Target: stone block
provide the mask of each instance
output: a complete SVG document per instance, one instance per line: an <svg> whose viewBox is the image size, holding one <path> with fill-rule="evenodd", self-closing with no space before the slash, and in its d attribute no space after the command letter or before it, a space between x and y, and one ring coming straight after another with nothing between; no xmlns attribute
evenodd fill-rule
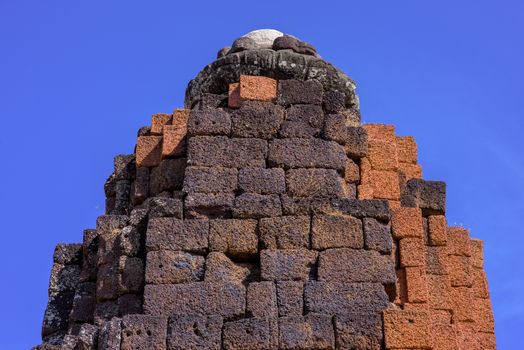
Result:
<svg viewBox="0 0 524 350"><path fill-rule="evenodd" d="M395 143L380 140L372 139L368 141L368 154L367 156L371 164L373 170L394 170L398 169L398 163L397 152Z"/></svg>
<svg viewBox="0 0 524 350"><path fill-rule="evenodd" d="M128 256L137 256L141 250L142 246L141 244L142 236L137 228L133 226L127 226L122 229L122 231L116 239L116 246L120 254Z"/></svg>
<svg viewBox="0 0 524 350"><path fill-rule="evenodd" d="M93 322L93 315L96 302L96 284L93 282L85 282L79 284L74 296L71 312L69 316L69 320L73 322Z"/></svg>
<svg viewBox="0 0 524 350"><path fill-rule="evenodd" d="M399 208L395 208L391 210L392 212L391 225L393 237L396 239L400 239L408 237L422 238L424 231L422 216L420 209L416 208L409 208L401 207Z"/></svg>
<svg viewBox="0 0 524 350"><path fill-rule="evenodd" d="M228 138L224 136L197 136L189 139L188 144L188 164L196 166L218 166L232 168L259 167L265 167L265 161L268 151L267 140L248 138Z"/></svg>
<svg viewBox="0 0 524 350"><path fill-rule="evenodd" d="M425 262L425 247L422 238L413 238L409 237L407 238L402 238L399 242L400 267L424 266Z"/></svg>
<svg viewBox="0 0 524 350"><path fill-rule="evenodd" d="M139 129L137 133L137 137L142 136L151 136L151 127L149 126L144 126L140 128Z"/></svg>
<svg viewBox="0 0 524 350"><path fill-rule="evenodd" d="M447 226L446 217L442 215L432 215L428 217L428 241L431 246L441 246L446 245L447 241L447 230L446 232Z"/></svg>
<svg viewBox="0 0 524 350"><path fill-rule="evenodd" d="M171 114L161 113L157 113L159 114L154 114L152 117L152 123L150 133L154 135L162 135L163 131L164 125L169 124L171 124L172 120L172 116Z"/></svg>
<svg viewBox="0 0 524 350"><path fill-rule="evenodd" d="M141 292L143 287L144 281L144 261L140 258L136 257L132 257L122 256L119 260L119 277L118 281L119 285L119 294L132 293L136 293Z"/></svg>
<svg viewBox="0 0 524 350"><path fill-rule="evenodd" d="M385 310L383 316L384 323L385 343L387 349L406 349L410 348L423 349L431 349L430 319L427 313L423 312L399 310Z"/></svg>
<svg viewBox="0 0 524 350"><path fill-rule="evenodd" d="M211 193L228 192L230 193L236 190L237 186L238 170L236 169L216 167L200 167L188 166L185 171L183 190L186 193L198 192L203 193Z"/></svg>
<svg viewBox="0 0 524 350"><path fill-rule="evenodd" d="M395 125L377 124L365 124L363 127L365 128L368 134L369 139L378 140L394 143L396 142L395 133Z"/></svg>
<svg viewBox="0 0 524 350"><path fill-rule="evenodd" d="M95 325L102 326L106 322L114 318L119 316L119 308L117 300L111 300L98 303L95 305L94 320Z"/></svg>
<svg viewBox="0 0 524 350"><path fill-rule="evenodd" d="M364 245L363 230L361 220L348 215L340 214L334 215L322 214L318 214L313 216L311 228L311 240L312 248L318 250L322 250L330 248L343 248L341 247L361 249Z"/></svg>
<svg viewBox="0 0 524 350"><path fill-rule="evenodd" d="M471 268L470 265L469 257L454 255L449 255L448 258L449 275L452 287L472 287L473 283L471 274L470 273Z"/></svg>
<svg viewBox="0 0 524 350"><path fill-rule="evenodd" d="M227 218L231 217L235 199L234 193L190 193L185 200L185 217L187 218L200 219Z"/></svg>
<svg viewBox="0 0 524 350"><path fill-rule="evenodd" d="M158 317L146 315L127 315L122 318L122 332L121 349L124 350L152 349L159 350L166 350L167 326L167 317Z"/></svg>
<svg viewBox="0 0 524 350"><path fill-rule="evenodd" d="M473 298L473 303L472 305L474 321L476 325L478 332L490 333L494 333L494 318L490 299L478 298Z"/></svg>
<svg viewBox="0 0 524 350"><path fill-rule="evenodd" d="M393 242L392 237L390 231L390 226L382 223L375 219L371 218L363 218L364 247L369 250L373 250L377 251L382 254L391 254L392 250Z"/></svg>
<svg viewBox="0 0 524 350"><path fill-rule="evenodd" d="M203 253L207 251L208 245L209 223L207 220L183 220L172 218L155 218L149 221L146 237L146 247L147 251L160 250L182 250L197 253Z"/></svg>
<svg viewBox="0 0 524 350"><path fill-rule="evenodd" d="M347 197L348 193L345 187L344 180L338 174L336 170L330 169L289 169L286 174L286 182L288 191L292 196L301 197Z"/></svg>
<svg viewBox="0 0 524 350"><path fill-rule="evenodd" d="M162 151L162 136L140 136L137 141L136 150L136 163L137 167L154 167L159 165L161 161Z"/></svg>
<svg viewBox="0 0 524 350"><path fill-rule="evenodd" d="M69 319L69 315L71 311L73 303L75 292L74 290L64 290L60 291L53 291L49 292L48 304L45 311L42 326L42 338L62 330L67 330Z"/></svg>
<svg viewBox="0 0 524 350"><path fill-rule="evenodd" d="M187 131L187 116L184 118L180 118L179 120L175 120L172 125L164 125L163 135L162 156L164 158L181 156L186 153L187 143L186 137Z"/></svg>
<svg viewBox="0 0 524 350"><path fill-rule="evenodd" d="M480 268L475 267L470 270L471 276L473 283L472 293L474 297L479 298L489 298L489 292L487 278L485 272Z"/></svg>
<svg viewBox="0 0 524 350"><path fill-rule="evenodd" d="M300 104L296 105L293 105L288 108L286 112L286 121L293 122L302 123L309 126L314 129L319 131L323 127L325 118L324 113L321 107L317 105L305 104Z"/></svg>
<svg viewBox="0 0 524 350"><path fill-rule="evenodd" d="M224 254L220 252L210 252L206 257L204 281L216 283L230 283L243 284L247 283L252 272L252 268L248 264L236 263L234 262Z"/></svg>
<svg viewBox="0 0 524 350"><path fill-rule="evenodd" d="M460 349L457 343L456 334L455 328L449 324L436 324L434 323L431 325L432 341L433 350Z"/></svg>
<svg viewBox="0 0 524 350"><path fill-rule="evenodd" d="M179 158L175 159L163 159L158 166L152 169L150 173L150 195L155 196L164 191L169 191L180 190L183 184L185 167L186 167L186 158Z"/></svg>
<svg viewBox="0 0 524 350"><path fill-rule="evenodd" d="M299 316L303 315L304 303L303 297L304 293L304 282L300 281L277 281L276 285L278 312L278 317L293 316Z"/></svg>
<svg viewBox="0 0 524 350"><path fill-rule="evenodd" d="M370 184L374 198L382 199L395 200L400 199L400 192L399 177L397 171L370 170Z"/></svg>
<svg viewBox="0 0 524 350"><path fill-rule="evenodd" d="M219 316L185 315L174 315L169 319L167 334L167 348L170 350L187 350L191 349L216 350L221 350L221 339L223 319Z"/></svg>
<svg viewBox="0 0 524 350"><path fill-rule="evenodd" d="M343 147L335 142L318 139L290 138L288 139L276 139L271 141L269 145L268 161L271 165L286 168L323 168L344 170L347 158Z"/></svg>
<svg viewBox="0 0 524 350"><path fill-rule="evenodd" d="M368 138L367 133L365 129L361 127L346 127L344 138L344 148L346 153L348 157L353 159L357 159L365 157L368 153Z"/></svg>
<svg viewBox="0 0 524 350"><path fill-rule="evenodd" d="M278 135L282 138L311 138L318 137L320 133L320 129L313 128L308 124L303 122L289 121L285 121L281 124L281 128Z"/></svg>
<svg viewBox="0 0 524 350"><path fill-rule="evenodd" d="M453 323L466 322L473 322L474 318L473 299L471 288L467 287L451 287L450 292L451 298L450 298L452 309L452 313Z"/></svg>
<svg viewBox="0 0 524 350"><path fill-rule="evenodd" d="M323 90L322 84L316 81L310 80L306 81L290 79L288 80L280 80L278 83L278 89L277 96L279 104L286 106L297 104L309 104L320 105L322 104Z"/></svg>
<svg viewBox="0 0 524 350"><path fill-rule="evenodd" d="M422 267L406 267L405 270L406 277L407 295L407 302L412 303L424 303L428 301L428 289L427 284L426 274Z"/></svg>
<svg viewBox="0 0 524 350"><path fill-rule="evenodd" d="M425 246L426 262L426 270L428 274L439 275L446 275L449 273L448 250L448 246Z"/></svg>
<svg viewBox="0 0 524 350"><path fill-rule="evenodd" d="M350 313L348 314L339 314L335 316L334 320L336 343L336 349L356 349L381 350L381 346L383 341L382 318L380 313Z"/></svg>
<svg viewBox="0 0 524 350"><path fill-rule="evenodd" d="M284 170L280 168L271 168L267 169L261 168L244 168L239 170L238 175L238 185L241 191L250 193L267 194L277 194L284 193L286 189L285 176Z"/></svg>
<svg viewBox="0 0 524 350"><path fill-rule="evenodd" d="M360 170L358 164L356 164L353 160L349 159L348 159L346 163L345 169L344 172L344 180L348 183L354 183L356 184L360 182Z"/></svg>
<svg viewBox="0 0 524 350"><path fill-rule="evenodd" d="M257 219L265 217L273 217L282 215L282 209L279 195L264 195L252 193L244 193L234 199L233 217L238 218L252 218Z"/></svg>
<svg viewBox="0 0 524 350"><path fill-rule="evenodd" d="M216 315L224 317L226 319L233 319L244 315L246 303L245 297L246 293L245 287L241 284L225 283L199 282L191 282L193 283L180 284L146 285L144 291L144 313L150 315L158 316L165 315Z"/></svg>
<svg viewBox="0 0 524 350"><path fill-rule="evenodd" d="M427 274L426 277L428 288L428 303L431 309L440 310L451 310L450 297L451 299L451 287L448 275L435 275Z"/></svg>
<svg viewBox="0 0 524 350"><path fill-rule="evenodd" d="M276 340L278 336L278 325L276 319L268 318L249 318L225 323L223 329L223 335L222 342L225 350L268 350L277 349L278 345Z"/></svg>
<svg viewBox="0 0 524 350"><path fill-rule="evenodd" d="M479 239L471 239L470 241L471 253L471 262L474 267L482 269L484 268L484 260L483 245L483 241Z"/></svg>
<svg viewBox="0 0 524 350"><path fill-rule="evenodd" d="M402 163L406 163L417 164L417 145L414 137L410 136L397 136L395 138L398 157L398 161Z"/></svg>
<svg viewBox="0 0 524 350"><path fill-rule="evenodd" d="M77 265L81 264L82 260L82 244L70 244L60 243L55 246L53 257L54 263L65 265Z"/></svg>
<svg viewBox="0 0 524 350"><path fill-rule="evenodd" d="M446 185L444 182L436 181L428 181L420 179L411 179L407 181L402 193L401 200L402 206L413 207L417 207L421 208L424 216L433 215L445 215L446 189Z"/></svg>
<svg viewBox="0 0 524 350"><path fill-rule="evenodd" d="M314 272L317 256L316 252L303 249L297 249L295 250L262 250L260 253L261 275L262 280L278 281L285 280L300 280L304 281L309 279L311 274Z"/></svg>
<svg viewBox="0 0 524 350"><path fill-rule="evenodd" d="M309 248L310 224L310 220L309 216L281 216L283 217L261 218L259 224L260 240L264 249L286 249Z"/></svg>
<svg viewBox="0 0 524 350"><path fill-rule="evenodd" d="M399 163L398 168L399 172L403 178L401 182L402 186L404 186L404 182L414 178L417 179L421 179L422 177L422 168L420 165L416 164L403 163Z"/></svg>
<svg viewBox="0 0 524 350"><path fill-rule="evenodd" d="M264 281L262 282L252 282L247 286L246 303L246 312L249 317L271 317L275 318L278 317L277 296L275 283L271 281Z"/></svg>
<svg viewBox="0 0 524 350"><path fill-rule="evenodd" d="M447 227L447 245L449 248L449 255L457 255L470 257L472 252L471 247L471 241L469 231L468 229L460 227Z"/></svg>
<svg viewBox="0 0 524 350"><path fill-rule="evenodd" d="M324 92L323 97L323 107L326 112L332 113L336 113L345 109L346 101L346 97L344 93L337 91L333 90L329 90Z"/></svg>
<svg viewBox="0 0 524 350"><path fill-rule="evenodd" d="M244 220L232 219L227 219L223 220L220 219L216 220L211 220L209 228L209 251L219 251L236 258L243 259L249 258L255 256L258 252L258 244L257 221L248 219Z"/></svg>
<svg viewBox="0 0 524 350"><path fill-rule="evenodd" d="M335 349L335 338L333 326L332 317L318 314L309 314L305 316L290 316L279 318L279 349Z"/></svg>
<svg viewBox="0 0 524 350"><path fill-rule="evenodd" d="M249 101L244 101L239 109L235 110L231 116L232 126L231 130L234 137L252 137L262 139L270 139L276 136L284 119L284 111L281 107L269 102Z"/></svg>
<svg viewBox="0 0 524 350"><path fill-rule="evenodd" d="M347 248L337 248L335 249L329 249L319 253L318 280L329 282L341 281L346 282L375 282L388 285L396 283L396 279L395 268L389 256L382 255L375 251L356 250Z"/></svg>
<svg viewBox="0 0 524 350"><path fill-rule="evenodd" d="M231 108L239 108L241 103L240 96L240 84L238 83L231 83L233 84L229 84L228 95L228 107Z"/></svg>
<svg viewBox="0 0 524 350"><path fill-rule="evenodd" d="M229 135L231 131L231 118L228 112L221 109L208 109L204 110L192 110L189 115L187 126L187 132L189 136L206 135Z"/></svg>
<svg viewBox="0 0 524 350"><path fill-rule="evenodd" d="M114 318L109 321L104 323L100 330L98 341L98 348L106 350L120 350L121 340L121 318Z"/></svg>
<svg viewBox="0 0 524 350"><path fill-rule="evenodd" d="M149 218L168 217L173 217L178 219L182 219L183 215L183 204L182 199L178 198L158 197L153 197L149 199Z"/></svg>
<svg viewBox="0 0 524 350"><path fill-rule="evenodd" d="M273 79L266 77L262 76L258 76L240 75L240 82L239 80L240 88L240 98L243 106L245 101L273 101L276 99L277 87L277 81Z"/></svg>
<svg viewBox="0 0 524 350"><path fill-rule="evenodd" d="M110 263L104 264L99 266L98 269L96 285L96 293L97 301L99 302L107 300L115 299L118 297L119 289L119 283L120 279L119 266L118 261Z"/></svg>
<svg viewBox="0 0 524 350"><path fill-rule="evenodd" d="M147 253L145 279L147 284L170 284L194 282L203 280L204 275L205 257L179 251L173 251L161 250L159 251L151 251Z"/></svg>

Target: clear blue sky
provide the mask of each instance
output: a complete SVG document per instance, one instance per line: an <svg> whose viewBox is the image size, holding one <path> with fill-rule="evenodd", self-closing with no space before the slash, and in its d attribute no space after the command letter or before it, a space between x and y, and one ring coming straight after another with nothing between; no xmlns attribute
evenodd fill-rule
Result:
<svg viewBox="0 0 524 350"><path fill-rule="evenodd" d="M523 224L524 214L524 123L523 119L524 43L524 4L521 0L429 1L257 1L52 1L0 0L0 116L3 133L0 137L0 163L2 252L0 349L26 349L38 343L54 244L58 242L81 242L83 229L94 227L96 217L104 212L103 183L112 170L112 156L132 152L137 129L149 123L151 114L182 106L186 83L214 58L218 50L249 30L273 27L315 44L320 54L357 80L364 122L393 123L399 134L416 136L425 178L443 180L448 184L448 221L471 228L472 235L485 240L486 266L495 312L499 349L520 349L524 318Z"/></svg>

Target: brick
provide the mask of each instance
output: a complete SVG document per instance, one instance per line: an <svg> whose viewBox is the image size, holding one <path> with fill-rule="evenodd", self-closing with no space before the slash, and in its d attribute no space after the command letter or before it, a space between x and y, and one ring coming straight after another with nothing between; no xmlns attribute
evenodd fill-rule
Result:
<svg viewBox="0 0 524 350"><path fill-rule="evenodd" d="M344 247L351 248L363 248L364 242L362 224L361 220L348 215L338 214L340 215L324 215L320 214L314 216L312 222L311 241L313 249L322 250L330 248L340 248Z"/></svg>
<svg viewBox="0 0 524 350"><path fill-rule="evenodd" d="M277 297L275 283L271 281L264 281L262 282L252 282L247 286L246 305L246 312L248 316L255 317L278 317Z"/></svg>
<svg viewBox="0 0 524 350"><path fill-rule="evenodd" d="M400 192L398 172L394 171L390 171L370 170L370 183L374 198L396 200L400 199Z"/></svg>
<svg viewBox="0 0 524 350"><path fill-rule="evenodd" d="M426 349L431 349L430 321L427 313L423 312L396 310L386 310L383 315L384 321L385 344L387 349L405 349L409 348Z"/></svg>
<svg viewBox="0 0 524 350"><path fill-rule="evenodd" d="M341 111L345 109L346 101L346 97L344 93L334 90L324 91L323 98L323 107L327 112L334 113Z"/></svg>
<svg viewBox="0 0 524 350"><path fill-rule="evenodd" d="M191 282L193 283L179 284L146 285L144 291L144 313L150 315L159 316L163 315L170 316L175 314L180 315L218 315L228 319L243 316L246 304L245 297L245 288L242 284L202 282Z"/></svg>
<svg viewBox="0 0 524 350"><path fill-rule="evenodd" d="M228 107L228 93L219 94L207 93L201 93L200 100L197 105L192 107L194 109L198 108L202 110L209 109L223 108Z"/></svg>
<svg viewBox="0 0 524 350"><path fill-rule="evenodd" d="M188 218L203 219L212 218L227 218L231 217L235 199L234 193L190 193L185 199L185 217Z"/></svg>
<svg viewBox="0 0 524 350"><path fill-rule="evenodd" d="M186 151L187 120L181 120L179 121L175 121L175 124L169 125L165 125L163 129L163 134L162 157L164 158L180 156L184 155Z"/></svg>
<svg viewBox="0 0 524 350"><path fill-rule="evenodd" d="M345 151L342 146L332 141L326 141L319 139L308 139L292 138L290 139L276 139L271 141L269 145L268 160L271 165L287 168L325 168L341 170L345 169L346 159Z"/></svg>
<svg viewBox="0 0 524 350"><path fill-rule="evenodd" d="M229 135L231 131L231 118L228 112L221 109L208 109L204 110L193 110L190 112L187 124L187 132L189 136L206 135Z"/></svg>
<svg viewBox="0 0 524 350"><path fill-rule="evenodd" d="M347 183L359 183L360 179L360 170L358 164L356 164L353 160L349 159L348 159L346 163L346 164L344 172L344 178Z"/></svg>
<svg viewBox="0 0 524 350"><path fill-rule="evenodd" d="M167 346L169 350L203 349L210 350L221 350L221 339L223 319L219 316L185 315L174 315L169 319L167 334Z"/></svg>
<svg viewBox="0 0 524 350"><path fill-rule="evenodd" d="M301 197L348 197L347 191L345 188L343 179L339 176L336 170L330 169L289 169L286 174L286 182L288 191L292 196Z"/></svg>
<svg viewBox="0 0 524 350"><path fill-rule="evenodd" d="M448 258L449 274L452 287L472 287L473 282L470 273L470 258L464 256L450 255Z"/></svg>
<svg viewBox="0 0 524 350"><path fill-rule="evenodd" d="M54 263L65 265L69 265L73 264L77 265L82 263L82 244L70 244L60 243L55 246L53 257Z"/></svg>
<svg viewBox="0 0 524 350"><path fill-rule="evenodd" d="M182 250L197 253L202 253L206 251L208 247L209 222L206 220L182 220L171 218L155 218L149 221L146 237L146 247L147 251L160 250Z"/></svg>
<svg viewBox="0 0 524 350"><path fill-rule="evenodd" d="M461 227L447 227L447 244L449 248L449 255L457 255L470 257L472 252L471 247L471 242L470 237L469 230Z"/></svg>
<svg viewBox="0 0 524 350"><path fill-rule="evenodd" d="M218 166L232 168L257 167L265 167L265 161L267 154L267 141L259 139L249 138L228 138L224 136L196 136L189 139L188 144L188 164L196 166Z"/></svg>
<svg viewBox="0 0 524 350"><path fill-rule="evenodd" d="M238 177L238 185L241 191L250 193L267 194L279 194L285 192L286 188L285 177L285 173L283 169L279 168L272 168L268 169L260 168L244 168L239 170Z"/></svg>
<svg viewBox="0 0 524 350"><path fill-rule="evenodd" d="M149 349L164 350L166 349L167 326L167 318L163 317L157 317L145 315L127 315L122 318L122 337L121 350Z"/></svg>
<svg viewBox="0 0 524 350"><path fill-rule="evenodd" d="M223 253L219 252L210 252L206 258L204 282L223 283L233 283L238 284L247 283L249 278L253 271L248 264L235 263Z"/></svg>
<svg viewBox="0 0 524 350"><path fill-rule="evenodd" d="M389 300L383 286L379 283L345 283L338 281L334 282L310 281L305 285L304 300L306 313L321 313L329 315L354 313L381 312L389 307Z"/></svg>
<svg viewBox="0 0 524 350"><path fill-rule="evenodd" d="M473 286L472 291L474 297L479 298L484 298L489 299L489 291L487 279L485 272L480 268L473 267L470 271L473 282Z"/></svg>
<svg viewBox="0 0 524 350"><path fill-rule="evenodd" d="M441 275L446 275L449 273L448 246L434 246L436 247L429 246L425 246L426 262L426 270L428 274Z"/></svg>
<svg viewBox="0 0 524 350"><path fill-rule="evenodd" d="M383 341L382 320L380 313L350 313L348 314L336 315L334 321L336 344L336 349L358 349L381 350L381 345Z"/></svg>
<svg viewBox="0 0 524 350"><path fill-rule="evenodd" d="M145 279L147 284L172 284L179 283L194 282L203 280L204 272L205 258L201 256L191 254L179 251L171 251L161 250L159 251L151 251L147 253Z"/></svg>
<svg viewBox="0 0 524 350"><path fill-rule="evenodd" d="M495 350L497 349L496 340L495 334L489 333L478 332L476 335L478 339L479 344L482 344L483 348L483 350Z"/></svg>
<svg viewBox="0 0 524 350"><path fill-rule="evenodd" d="M422 217L420 209L416 208L406 208L403 207L399 208L392 209L392 214L391 225L393 237L396 239L400 239L408 237L422 238L424 230Z"/></svg>
<svg viewBox="0 0 524 350"><path fill-rule="evenodd" d="M319 137L321 130L316 128L311 127L308 123L296 121L286 121L288 120L282 122L281 127L278 135L282 138L310 138Z"/></svg>
<svg viewBox="0 0 524 350"><path fill-rule="evenodd" d="M453 326L456 330L457 342L459 350L470 350L468 349L482 350L489 349L489 344L481 344L480 339L477 332L476 333L475 325L471 323L461 323Z"/></svg>
<svg viewBox="0 0 524 350"><path fill-rule="evenodd" d="M313 128L319 130L323 127L325 118L324 113L321 107L317 105L305 104L291 105L286 111L286 121L297 122L303 123L308 125Z"/></svg>
<svg viewBox="0 0 524 350"><path fill-rule="evenodd" d="M464 322L470 322L474 321L474 310L472 309L473 299L471 291L471 288L465 287L452 287L450 290L452 311L453 323Z"/></svg>
<svg viewBox="0 0 524 350"><path fill-rule="evenodd" d="M393 242L392 237L390 231L390 226L382 223L372 218L363 218L364 247L369 250L373 250L377 251L382 254L391 254Z"/></svg>
<svg viewBox="0 0 524 350"><path fill-rule="evenodd" d="M236 190L237 186L238 170L236 169L216 167L195 167L191 166L186 168L184 180L183 191L186 193L198 192L207 193L232 192Z"/></svg>
<svg viewBox="0 0 524 350"><path fill-rule="evenodd" d="M281 107L269 102L249 101L244 101L239 109L235 110L231 116L232 126L231 130L234 137L253 137L263 139L270 139L276 136L284 119L284 111Z"/></svg>
<svg viewBox="0 0 524 350"><path fill-rule="evenodd" d="M324 133L324 137L329 140L335 141L344 145L346 140L347 135L346 134L347 128L345 115L341 114L329 114L325 116Z"/></svg>
<svg viewBox="0 0 524 350"><path fill-rule="evenodd" d="M310 224L310 220L309 216L281 216L283 217L264 218L260 219L259 225L260 239L263 248L268 249L286 249L309 248Z"/></svg>
<svg viewBox="0 0 524 350"><path fill-rule="evenodd" d="M358 195L358 199L363 200L370 199L374 199L373 192L373 188L371 185L367 184L362 184L364 185L358 185L357 190Z"/></svg>
<svg viewBox="0 0 524 350"><path fill-rule="evenodd" d="M433 246L439 246L446 245L447 241L447 231L446 233L447 226L446 217L442 215L433 215L428 217L428 234L429 244Z"/></svg>
<svg viewBox="0 0 524 350"><path fill-rule="evenodd" d="M378 140L394 143L396 142L395 133L395 129L394 125L376 124L366 124L362 127L367 131L369 139Z"/></svg>
<svg viewBox="0 0 524 350"><path fill-rule="evenodd" d="M335 339L332 320L331 316L313 314L309 314L305 316L291 316L279 318L279 349L335 349Z"/></svg>
<svg viewBox="0 0 524 350"><path fill-rule="evenodd" d="M367 282L374 282L386 284L395 284L396 280L395 269L390 257L382 255L375 251L371 251L357 250L345 248L337 248L335 249L329 249L319 253L318 280L323 281Z"/></svg>
<svg viewBox="0 0 524 350"><path fill-rule="evenodd" d="M162 135L163 133L163 129L164 125L169 124L171 124L172 120L172 116L171 114L161 113L157 113L159 114L154 114L152 117L152 123L150 132L154 135Z"/></svg>
<svg viewBox="0 0 524 350"><path fill-rule="evenodd" d="M273 79L267 77L261 76L255 76L241 75L239 83L240 85L240 97L242 102L250 100L261 101L273 101L276 99L277 85L277 81Z"/></svg>
<svg viewBox="0 0 524 350"><path fill-rule="evenodd" d="M451 310L450 297L451 299L451 286L448 275L433 275L429 274L426 276L428 288L428 301L429 305L432 309L443 310Z"/></svg>
<svg viewBox="0 0 524 350"><path fill-rule="evenodd" d="M162 136L140 136L137 141L136 152L136 163L137 167L154 167L159 165L161 161L162 149Z"/></svg>
<svg viewBox="0 0 524 350"><path fill-rule="evenodd" d="M417 179L421 179L422 177L422 170L421 166L417 164L399 163L398 168L399 172L402 173L405 179L404 181L407 181L414 178Z"/></svg>
<svg viewBox="0 0 524 350"><path fill-rule="evenodd" d="M312 251L302 249L300 250L261 250L260 254L261 274L261 280L275 280L279 281L284 280L308 280L317 259L317 253Z"/></svg>
<svg viewBox="0 0 524 350"><path fill-rule="evenodd" d="M407 297L407 301L410 303L424 303L428 301L428 292L426 274L422 267L406 267L405 270L406 275Z"/></svg>
<svg viewBox="0 0 524 350"><path fill-rule="evenodd" d="M303 314L304 300L303 302L304 288L304 283L301 281L277 281L276 284L277 299L278 311L278 316L282 317L287 316L300 316Z"/></svg>
<svg viewBox="0 0 524 350"><path fill-rule="evenodd" d="M420 179L411 179L407 181L402 193L401 200L402 206L411 207L417 207L421 208L424 216L433 215L445 215L446 199L446 185L444 182L436 181L428 181Z"/></svg>
<svg viewBox="0 0 524 350"><path fill-rule="evenodd" d="M407 163L416 164L417 162L417 145L414 137L410 136L396 136L395 140L398 154L398 158L399 162L403 163Z"/></svg>
<svg viewBox="0 0 524 350"><path fill-rule="evenodd" d="M149 208L149 219L160 217L173 217L178 219L182 219L183 213L183 204L182 199L176 198L159 197L155 197L148 200Z"/></svg>
<svg viewBox="0 0 524 350"><path fill-rule="evenodd" d="M297 104L309 104L320 105L322 104L323 88L321 83L311 80L306 81L289 79L290 80L280 80L278 83L277 99L279 104L286 106Z"/></svg>
<svg viewBox="0 0 524 350"><path fill-rule="evenodd" d="M247 258L255 256L258 252L257 220L246 220L228 219L222 220L218 220L211 220L209 227L209 247L210 251L219 251L236 258Z"/></svg>
<svg viewBox="0 0 524 350"><path fill-rule="evenodd" d="M377 170L395 170L398 168L398 164L396 148L395 143L380 140L372 139L368 141L368 154L367 156L371 163L372 169Z"/></svg>
<svg viewBox="0 0 524 350"><path fill-rule="evenodd" d="M472 266L478 268L483 269L484 267L484 260L483 245L483 241L479 239L471 239L470 241L471 253L471 262Z"/></svg>
<svg viewBox="0 0 524 350"><path fill-rule="evenodd" d="M119 260L118 270L119 274L118 284L119 294L120 295L127 293L137 293L141 292L144 284L144 261L140 258L136 257L132 257L122 256Z"/></svg>
<svg viewBox="0 0 524 350"><path fill-rule="evenodd" d="M266 318L249 318L224 323L222 343L225 350L241 350L245 349L256 350L264 350L277 349L276 338L278 335L278 325L276 319Z"/></svg>
<svg viewBox="0 0 524 350"><path fill-rule="evenodd" d="M368 154L368 138L367 133L365 129L361 127L347 127L345 132L344 141L344 148L346 153L348 157L354 159L358 159L364 157Z"/></svg>
<svg viewBox="0 0 524 350"><path fill-rule="evenodd" d="M494 318L490 299L478 298L472 298L473 303L471 306L473 310L473 316L477 331L480 332L490 333L494 333Z"/></svg>
<svg viewBox="0 0 524 350"><path fill-rule="evenodd" d="M186 167L186 158L179 158L177 159L165 159L161 161L159 165L151 170L150 175L150 195L155 196L164 191L169 191L180 190L183 184L185 167Z"/></svg>
<svg viewBox="0 0 524 350"><path fill-rule="evenodd" d="M250 193L244 193L235 198L233 212L233 216L236 218L251 218L258 219L264 217L273 217L282 215L282 211L280 199L279 195L265 195Z"/></svg>
<svg viewBox="0 0 524 350"><path fill-rule="evenodd" d="M231 108L239 108L241 100L240 99L240 84L238 83L231 83L233 84L229 84L228 103L228 107Z"/></svg>
<svg viewBox="0 0 524 350"><path fill-rule="evenodd" d="M455 328L449 324L436 324L434 323L431 325L432 341L433 350L438 350L457 349L459 348L457 342Z"/></svg>
<svg viewBox="0 0 524 350"><path fill-rule="evenodd" d="M423 267L425 263L425 248L422 238L404 238L399 241L399 245L400 267L407 267L418 266Z"/></svg>

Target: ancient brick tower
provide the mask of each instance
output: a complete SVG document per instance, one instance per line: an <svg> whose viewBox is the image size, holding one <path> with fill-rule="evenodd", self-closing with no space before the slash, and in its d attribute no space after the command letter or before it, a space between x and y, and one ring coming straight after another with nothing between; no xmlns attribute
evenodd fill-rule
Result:
<svg viewBox="0 0 524 350"><path fill-rule="evenodd" d="M495 349L494 323L483 264L482 241L470 238L468 229L447 226L445 215L445 183L423 180L413 137L395 135L394 126L374 124L361 125L358 100L352 79L319 57L313 46L275 31L255 31L235 41L232 48L221 49L217 60L204 68L187 87L185 109L177 109L171 114L154 114L151 127L140 128L135 154L116 156L114 172L105 183L106 214L98 218L96 228L85 231L83 244L60 244L56 247L42 332L44 343L37 349L391 349Z"/></svg>

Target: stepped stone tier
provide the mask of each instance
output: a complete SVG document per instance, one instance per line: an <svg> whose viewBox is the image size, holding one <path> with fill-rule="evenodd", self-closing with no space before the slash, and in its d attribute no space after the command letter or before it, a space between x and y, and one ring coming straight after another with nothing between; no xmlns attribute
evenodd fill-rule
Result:
<svg viewBox="0 0 524 350"><path fill-rule="evenodd" d="M337 68L321 59L311 45L276 31L257 31L235 41L232 48L221 49L217 60L203 69L187 86L185 108L153 115L151 126L140 128L134 154L115 156L114 171L105 184L106 213L97 219L96 228L85 230L82 244L57 244L42 331L43 343L34 349L227 349L495 349L494 321L483 263L482 241L470 238L467 228L447 226L445 214L446 183L422 179L422 168L417 162L417 146L413 137L396 135L394 125L361 124L355 83Z"/></svg>

